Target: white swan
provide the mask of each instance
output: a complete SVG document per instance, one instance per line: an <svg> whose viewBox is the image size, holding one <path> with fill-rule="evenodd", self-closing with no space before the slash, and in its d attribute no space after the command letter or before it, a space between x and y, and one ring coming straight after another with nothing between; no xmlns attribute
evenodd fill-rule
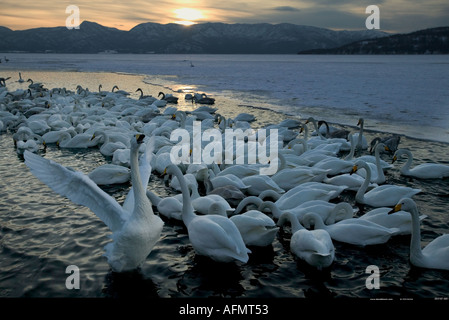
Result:
<svg viewBox="0 0 449 320"><path fill-rule="evenodd" d="M366 177L364 182L357 192L355 197L356 201L361 204L365 204L373 207L377 207L392 206L396 204L398 200L404 197L411 197L417 193L421 192L421 189L416 189L408 187L395 185L386 184L373 188L369 192L365 193L367 189L370 182L371 176L371 170L369 166L363 161L357 161L354 166L352 172L356 172L360 168L364 168L366 171Z"/></svg>
<svg viewBox="0 0 449 320"><path fill-rule="evenodd" d="M287 191L303 183L313 181L322 181L325 177L328 170L323 170L318 168L310 167L303 166L299 167L288 168L286 162L285 155L279 152L278 156L280 163L278 170L271 178L281 189Z"/></svg>
<svg viewBox="0 0 449 320"><path fill-rule="evenodd" d="M411 234L412 230L412 220L411 216L408 212L404 211L399 211L394 214L395 215L389 214L392 208L388 207L380 207L369 211L359 217L359 219L366 220L373 222L388 228L398 228L399 230L398 235L406 235ZM418 219L422 220L428 216L422 214Z"/></svg>
<svg viewBox="0 0 449 320"><path fill-rule="evenodd" d="M286 191L278 186L276 182L274 182L272 178L266 175L254 175L252 176L245 177L241 180L244 184L250 186L244 191L250 195L257 196L261 193L266 190L272 190L280 194Z"/></svg>
<svg viewBox="0 0 449 320"><path fill-rule="evenodd" d="M116 200L107 194L83 173L70 170L52 161L25 151L25 163L33 174L57 193L68 198L75 203L88 207L111 229L113 242L109 243L105 246L105 254L112 269L117 272L121 272L136 269L143 263L160 237L164 222L158 216L153 213L152 205L145 194L145 188L138 169L138 149L143 140L144 135L135 135L131 140L131 174L134 199L132 206L132 211L128 211L118 204Z"/></svg>
<svg viewBox="0 0 449 320"><path fill-rule="evenodd" d="M308 182L297 186L291 189L280 197L275 203L282 210L286 210L294 208L299 205L305 202L312 200L323 200L328 201L337 197L348 187L344 186L337 186L329 185L324 183L312 182Z"/></svg>
<svg viewBox="0 0 449 320"><path fill-rule="evenodd" d="M235 224L226 217L219 215L209 215L199 216L194 213L187 184L184 179L183 175L179 168L172 164L167 167L167 173L175 175L180 182L182 190L183 204L182 215L182 219L187 228L190 241L194 249L197 254L207 256L216 261L221 262L231 262L236 260L245 263L249 260L248 253L252 252L245 246L241 235Z"/></svg>
<svg viewBox="0 0 449 320"><path fill-rule="evenodd" d="M320 229L310 230L305 229L299 222L296 216L289 212L284 212L280 217L277 223L278 226L282 226L288 220L290 221L292 229L292 235L290 241L290 248L293 254L319 270L329 267L333 262L335 258L335 248L328 232Z"/></svg>
<svg viewBox="0 0 449 320"><path fill-rule="evenodd" d="M388 147L382 143L377 143L375 150L375 156L366 155L356 158L354 162L361 160L366 162L370 166L371 170L371 177L370 182L378 184L382 184L385 183L386 179L384 172L384 169L388 169L392 167L391 165L380 159L380 151L389 151ZM366 171L360 170L356 173L365 178L366 176Z"/></svg>
<svg viewBox="0 0 449 320"><path fill-rule="evenodd" d="M103 140L104 139L99 149L101 154L112 157L114 153L117 149L126 149L129 147L120 141L111 141L108 133L104 131L95 131L90 140L94 140L97 136L98 138L103 137Z"/></svg>
<svg viewBox="0 0 449 320"><path fill-rule="evenodd" d="M301 221L306 213L314 212L320 215L323 220L326 224L332 224L339 221L346 219L352 218L356 211L352 208L350 204L346 202L341 202L337 204L328 202L323 200L310 200L299 205L293 208L285 211L291 212L293 214ZM270 201L265 201L259 204L259 210L265 212L267 208L271 212L273 217L279 219L284 211L280 209L276 205L276 204Z"/></svg>
<svg viewBox="0 0 449 320"><path fill-rule="evenodd" d="M248 246L254 246L263 247L268 246L272 244L276 236L279 229L276 225L272 219L263 213L257 210L251 210L240 214L232 216L230 219L237 227L241 234L244 242Z"/></svg>
<svg viewBox="0 0 449 320"><path fill-rule="evenodd" d="M435 163L426 163L420 164L414 167L415 168L410 168L412 164L413 160L413 155L411 151L407 149L400 149L395 152L393 159L393 163L402 156L407 156L407 162L401 167L400 171L402 175L416 178L421 179L439 179L449 177L449 166L447 165Z"/></svg>
<svg viewBox="0 0 449 320"><path fill-rule="evenodd" d="M369 148L368 143L365 136L363 135L364 127L364 120L363 118L359 118L357 125L358 126L360 126L360 130L359 133L355 133L353 137L355 138L353 139L357 139L356 148L358 150L365 150Z"/></svg>
<svg viewBox="0 0 449 320"><path fill-rule="evenodd" d="M129 182L131 178L131 171L129 168L118 165L112 164L105 164L98 167L91 171L88 175L90 179L94 181L98 185L122 184Z"/></svg>
<svg viewBox="0 0 449 320"><path fill-rule="evenodd" d="M422 250L421 245L420 223L419 212L416 204L411 198L404 198L399 201L390 213L394 214L396 212L403 210L408 212L411 214L412 222L412 230L410 246L410 262L417 267L435 269L449 270L449 234L442 235L429 242Z"/></svg>
<svg viewBox="0 0 449 320"><path fill-rule="evenodd" d="M333 240L354 245L362 246L382 244L386 243L391 237L399 232L399 230L394 228L390 229L369 221L356 218L342 220L334 224L325 225L320 215L313 212L309 212L304 215L303 220L303 224L307 229L314 225L315 229L323 229L327 231Z"/></svg>

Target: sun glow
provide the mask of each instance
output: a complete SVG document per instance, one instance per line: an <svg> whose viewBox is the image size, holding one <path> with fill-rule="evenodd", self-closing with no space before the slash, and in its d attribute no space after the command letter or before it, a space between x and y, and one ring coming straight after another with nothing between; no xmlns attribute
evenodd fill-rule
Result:
<svg viewBox="0 0 449 320"><path fill-rule="evenodd" d="M175 21L175 23L185 25L187 26L192 25L198 23L194 21L204 18L203 17L203 15L201 11L195 9L185 8L175 9L174 11L176 18L180 20L179 21Z"/></svg>

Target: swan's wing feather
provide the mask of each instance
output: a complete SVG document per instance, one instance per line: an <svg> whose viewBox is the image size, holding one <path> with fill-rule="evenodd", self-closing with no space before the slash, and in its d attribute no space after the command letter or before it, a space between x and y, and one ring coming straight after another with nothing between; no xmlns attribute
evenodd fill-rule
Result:
<svg viewBox="0 0 449 320"><path fill-rule="evenodd" d="M36 154L27 151L24 153L25 163L33 174L41 181L47 185L54 191L59 194L66 197L76 204L86 206L91 210L113 231L120 229L126 220L126 213L116 200L101 189L86 175L80 172L69 169L51 160L43 158Z"/></svg>
<svg viewBox="0 0 449 320"><path fill-rule="evenodd" d="M221 216L216 216L212 215L210 216L204 216L204 219L195 219L189 226L189 234L195 230L199 230L196 234L196 241L200 242L202 247L210 250L222 248L226 248L239 254L240 254L240 247L236 243L240 239L235 236L240 235L238 230L233 223L229 224L225 223L220 223L220 220L228 219ZM235 227L231 230L230 226ZM209 230L206 232L203 230ZM191 239L191 240L193 244L193 239Z"/></svg>

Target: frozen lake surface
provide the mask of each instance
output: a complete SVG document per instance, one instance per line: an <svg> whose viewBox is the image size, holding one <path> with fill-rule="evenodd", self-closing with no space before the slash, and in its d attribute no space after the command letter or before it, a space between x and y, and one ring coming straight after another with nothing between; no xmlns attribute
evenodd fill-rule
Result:
<svg viewBox="0 0 449 320"><path fill-rule="evenodd" d="M146 76L145 82L176 91L191 87L208 95L232 97L238 100L241 104L264 108L303 118L314 116L329 122L355 126L359 117L365 118L365 129L402 134L416 138L445 142L449 142L449 55L392 56L382 55L378 56L292 55L164 55L146 54L142 55L128 54L6 54L10 60L7 64L2 64L0 70L2 76L9 76L8 70L43 70L128 73Z"/></svg>

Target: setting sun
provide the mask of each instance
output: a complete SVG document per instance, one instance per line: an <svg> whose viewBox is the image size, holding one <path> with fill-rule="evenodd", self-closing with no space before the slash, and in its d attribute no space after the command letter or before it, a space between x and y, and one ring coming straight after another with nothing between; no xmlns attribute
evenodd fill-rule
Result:
<svg viewBox="0 0 449 320"><path fill-rule="evenodd" d="M182 8L174 10L176 17L180 21L175 21L175 23L186 25L192 25L198 23L194 21L204 18L203 17L203 15L201 11L195 9L186 8Z"/></svg>

